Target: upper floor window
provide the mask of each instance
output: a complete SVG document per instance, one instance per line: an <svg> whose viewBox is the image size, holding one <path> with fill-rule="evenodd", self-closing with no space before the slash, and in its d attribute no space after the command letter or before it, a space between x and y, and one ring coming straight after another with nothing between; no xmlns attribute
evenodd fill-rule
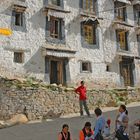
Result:
<svg viewBox="0 0 140 140"><path fill-rule="evenodd" d="M23 11L20 12L18 11L13 10L12 15L12 24L14 28L15 26L14 30L17 26L17 28L20 27L25 27L25 16Z"/></svg>
<svg viewBox="0 0 140 140"><path fill-rule="evenodd" d="M91 12L94 12L95 14L96 10L96 0L81 0L80 6L81 5L80 7L84 10Z"/></svg>
<svg viewBox="0 0 140 140"><path fill-rule="evenodd" d="M140 9L139 5L136 5L132 8L134 8L134 19L136 24L139 25L140 25Z"/></svg>
<svg viewBox="0 0 140 140"><path fill-rule="evenodd" d="M48 27L46 27L49 32L51 37L54 38L61 39L59 40L63 39L63 33L64 35L63 31L64 32L63 28L64 30L64 23L63 19L54 17L50 17L49 21L47 16L46 21L47 19L46 23L47 22L46 26Z"/></svg>
<svg viewBox="0 0 140 140"><path fill-rule="evenodd" d="M17 26L23 26L23 13L21 12L15 12L15 23L13 23Z"/></svg>
<svg viewBox="0 0 140 140"><path fill-rule="evenodd" d="M117 44L119 49L123 50L128 51L128 32L127 32L123 30L116 30Z"/></svg>
<svg viewBox="0 0 140 140"><path fill-rule="evenodd" d="M119 3L120 2L115 2L115 12L114 10L115 14L115 19L122 21L126 21L126 9L125 4Z"/></svg>
<svg viewBox="0 0 140 140"><path fill-rule="evenodd" d="M61 0L51 0L52 4L54 5L61 6Z"/></svg>
<svg viewBox="0 0 140 140"><path fill-rule="evenodd" d="M94 24L82 24L84 23L81 24L82 28L82 36L83 36L85 41L89 44L96 44L96 25Z"/></svg>

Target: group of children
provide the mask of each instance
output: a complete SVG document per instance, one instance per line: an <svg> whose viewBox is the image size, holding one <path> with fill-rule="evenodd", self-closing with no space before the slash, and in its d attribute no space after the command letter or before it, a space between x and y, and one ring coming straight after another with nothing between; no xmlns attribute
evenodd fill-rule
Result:
<svg viewBox="0 0 140 140"><path fill-rule="evenodd" d="M104 135L105 136L109 136L110 134L110 127L111 121L110 119L106 120L105 119L100 108L96 108L94 111L97 118L96 121L94 129L92 129L91 124L90 122L86 122L82 130L80 130L79 135L79 140L103 140ZM128 113L125 105L121 105L119 109L119 113L116 119L115 124L116 122L115 129L115 137L119 140L129 140L128 129ZM58 134L58 140L73 140L73 139L70 132L69 131L69 126L66 124L64 124L62 128L62 132Z"/></svg>

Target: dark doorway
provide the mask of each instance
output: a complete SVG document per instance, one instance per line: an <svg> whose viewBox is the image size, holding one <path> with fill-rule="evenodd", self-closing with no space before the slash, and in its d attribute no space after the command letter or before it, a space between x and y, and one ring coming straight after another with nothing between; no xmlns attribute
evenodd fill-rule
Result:
<svg viewBox="0 0 140 140"><path fill-rule="evenodd" d="M48 58L50 57L46 57L45 60L45 73L48 74L50 80L50 84L54 84L53 83L59 84L66 85L66 79L67 81L66 74L66 67L68 63L68 59L64 58L66 59L61 58L63 59L59 58L53 57Z"/></svg>
<svg viewBox="0 0 140 140"><path fill-rule="evenodd" d="M134 64L133 59L129 58L122 58L122 61L120 63L120 73L124 80L124 85L127 86L134 86L134 77L133 73L134 69Z"/></svg>
<svg viewBox="0 0 140 140"><path fill-rule="evenodd" d="M52 84L53 83L57 83L58 85L58 72L57 74L58 70L58 65L57 67L58 63L57 61L51 61L51 65L50 78L50 83Z"/></svg>

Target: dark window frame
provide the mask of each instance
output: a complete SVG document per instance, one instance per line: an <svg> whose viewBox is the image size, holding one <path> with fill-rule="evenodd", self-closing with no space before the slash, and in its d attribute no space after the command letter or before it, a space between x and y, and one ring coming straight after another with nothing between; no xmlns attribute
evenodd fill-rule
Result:
<svg viewBox="0 0 140 140"><path fill-rule="evenodd" d="M97 4L97 2L96 4L97 0L80 0L80 7L82 10L90 12L96 14Z"/></svg>
<svg viewBox="0 0 140 140"><path fill-rule="evenodd" d="M81 64L81 68L79 69L81 69L81 73L92 73L92 65L90 61L81 61L80 66ZM84 67L84 65L85 65L85 66Z"/></svg>
<svg viewBox="0 0 140 140"><path fill-rule="evenodd" d="M20 64L24 63L24 52L20 52L16 51L14 53L14 58L13 59L14 63L19 63Z"/></svg>
<svg viewBox="0 0 140 140"><path fill-rule="evenodd" d="M97 25L92 23L92 24L81 23L81 35L84 39L89 45L96 45L97 43L97 36L96 32L97 28ZM84 26L85 28L86 26L90 28L92 28L91 34L89 33L91 32L85 32ZM88 34L87 36L91 35L91 38L90 37L88 38L87 39L85 35ZM92 38L92 42L90 39ZM89 41L86 41L87 40ZM91 42L90 43L90 41L91 41Z"/></svg>
<svg viewBox="0 0 140 140"><path fill-rule="evenodd" d="M61 18L57 18L52 16L51 18L50 16L49 20L47 16L46 19L46 31L49 31L49 36L56 39L63 40L64 36L64 32L63 34L64 30L63 31L64 27L64 20ZM57 25L57 30L56 28Z"/></svg>
<svg viewBox="0 0 140 140"><path fill-rule="evenodd" d="M125 21L126 22L127 19L127 10L126 10L125 4L120 4L121 3L116 1L114 4L114 14L115 14L115 19L120 20L120 21ZM120 4L120 5L119 4ZM118 5L119 5L119 6Z"/></svg>

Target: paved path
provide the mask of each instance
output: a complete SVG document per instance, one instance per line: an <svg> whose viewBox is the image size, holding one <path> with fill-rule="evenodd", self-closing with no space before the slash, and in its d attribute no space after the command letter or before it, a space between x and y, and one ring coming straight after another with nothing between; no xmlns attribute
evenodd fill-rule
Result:
<svg viewBox="0 0 140 140"><path fill-rule="evenodd" d="M91 121L93 126L95 122L95 116L94 114L92 118L85 117L83 118L78 117L68 118L63 118L56 119L50 122L46 122L30 124L15 126L10 128L2 129L0 131L0 140L57 140L57 137L58 133L61 129L62 124L65 123L69 124L70 128L70 130L74 138L73 140L78 140L78 133L79 131L83 126L86 121ZM130 120L131 122L136 119L140 118L140 106L136 106L138 107L129 107L128 112L129 110L129 114ZM115 111L111 111L104 113L105 117L111 116L112 121L114 120L117 113L116 109ZM112 124L112 130L114 125L115 124Z"/></svg>

